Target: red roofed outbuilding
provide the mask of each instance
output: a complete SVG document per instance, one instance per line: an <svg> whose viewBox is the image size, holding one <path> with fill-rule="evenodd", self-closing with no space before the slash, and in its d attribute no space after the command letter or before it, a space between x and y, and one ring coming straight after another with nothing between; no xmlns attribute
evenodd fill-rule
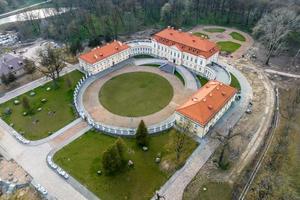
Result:
<svg viewBox="0 0 300 200"><path fill-rule="evenodd" d="M201 88L193 95L189 99L189 100L182 105L176 109L176 123L182 126L188 123L187 122L191 122L191 131L202 137L210 130L210 129L223 115L230 107L233 102L234 102L237 91L236 89L230 86L214 80L210 81Z"/></svg>

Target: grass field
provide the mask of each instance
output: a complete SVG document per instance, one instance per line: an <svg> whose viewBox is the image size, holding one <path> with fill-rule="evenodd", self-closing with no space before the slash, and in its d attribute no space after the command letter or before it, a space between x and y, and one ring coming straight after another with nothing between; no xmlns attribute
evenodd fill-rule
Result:
<svg viewBox="0 0 300 200"><path fill-rule="evenodd" d="M227 29L221 28L207 28L202 30L204 30L204 31L212 33L221 33L225 31Z"/></svg>
<svg viewBox="0 0 300 200"><path fill-rule="evenodd" d="M133 57L137 59L144 58L154 58L154 57L150 55L143 54L141 55L137 55Z"/></svg>
<svg viewBox="0 0 300 200"><path fill-rule="evenodd" d="M280 120L273 139L269 149L258 173L255 178L251 187L245 199L254 200L259 199L262 194L265 199L300 199L300 133L300 100L298 95L297 102L294 107L290 107L292 103L298 88L297 87L298 84L294 84L294 87L289 86L279 91L280 97ZM293 112L290 119L285 118L288 114L288 112Z"/></svg>
<svg viewBox="0 0 300 200"><path fill-rule="evenodd" d="M237 43L229 41L219 41L221 42L217 42L217 45L222 49L220 50L228 53L232 53L236 51L236 50L240 48L241 45Z"/></svg>
<svg viewBox="0 0 300 200"><path fill-rule="evenodd" d="M166 170L162 163L166 163L174 169L179 166L181 166L196 147L197 145L193 140L189 139L184 147L184 150L179 163L175 165L174 136L178 133L173 130L171 130L155 136L150 137L149 149L146 153L136 146L135 139L124 139L127 147L126 152L126 157L134 162L134 167L130 168L126 166L123 171L113 176L97 175L97 171L102 169L101 163L102 153L117 139L97 132L90 131L59 151L54 156L54 161L99 197L106 200L124 199L131 200L143 200L149 199L153 196L155 191L174 173L174 170ZM155 159L158 153L161 153L162 158L161 164L155 163Z"/></svg>
<svg viewBox="0 0 300 200"><path fill-rule="evenodd" d="M202 189L198 194L198 200L227 200L232 199L232 190L231 186L227 183L226 183L209 182L202 185Z"/></svg>
<svg viewBox="0 0 300 200"><path fill-rule="evenodd" d="M197 75L197 77L201 85L201 87L205 85L209 80L207 78Z"/></svg>
<svg viewBox="0 0 300 200"><path fill-rule="evenodd" d="M199 37L209 39L209 36L207 34L200 32L196 32L192 34L195 35Z"/></svg>
<svg viewBox="0 0 300 200"><path fill-rule="evenodd" d="M230 86L231 86L239 90L241 90L241 87L239 82L237 78L231 73L230 72L231 78L231 82Z"/></svg>
<svg viewBox="0 0 300 200"><path fill-rule="evenodd" d="M31 140L36 140L44 138L63 127L75 119L74 111L72 106L72 102L73 90L78 80L82 77L82 73L78 71L75 71L61 77L58 81L59 88L54 89L52 81L43 86L37 88L33 90L36 94L33 96L29 95L32 91L26 93L0 105L0 109L1 117L5 122L9 124L14 123L14 129L21 133L23 132L24 137ZM23 116L25 109L23 108L22 101L23 97L27 97L33 114L28 114L27 116ZM4 112L9 107L12 111L11 115L6 115ZM20 105L14 105L14 100L20 100ZM45 98L48 101L44 103L40 101ZM51 91L46 91L47 87L51 87ZM38 112L38 108L42 108L42 110Z"/></svg>
<svg viewBox="0 0 300 200"><path fill-rule="evenodd" d="M145 64L140 66L145 66L156 67L160 67L162 65L158 64Z"/></svg>
<svg viewBox="0 0 300 200"><path fill-rule="evenodd" d="M169 104L173 96L173 88L169 82L163 77L153 73L145 72L135 72L123 74L113 78L104 84L100 92L99 97L101 104L107 109L113 113L123 116L133 117L140 116L145 116L156 112L162 109Z"/></svg>
<svg viewBox="0 0 300 200"><path fill-rule="evenodd" d="M245 40L246 42L246 38L241 34L237 32L231 32L230 34L233 39L244 42Z"/></svg>

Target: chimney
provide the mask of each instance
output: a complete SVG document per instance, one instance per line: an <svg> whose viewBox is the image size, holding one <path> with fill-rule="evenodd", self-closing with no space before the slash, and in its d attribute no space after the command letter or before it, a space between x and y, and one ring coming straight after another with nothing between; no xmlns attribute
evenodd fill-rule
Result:
<svg viewBox="0 0 300 200"><path fill-rule="evenodd" d="M211 111L213 108L213 106L212 105L208 105L208 107Z"/></svg>
<svg viewBox="0 0 300 200"><path fill-rule="evenodd" d="M178 29L179 32L182 32L182 29Z"/></svg>
<svg viewBox="0 0 300 200"><path fill-rule="evenodd" d="M221 96L226 96L226 92L223 91L221 94L223 95Z"/></svg>
<svg viewBox="0 0 300 200"><path fill-rule="evenodd" d="M170 29L172 27L169 26L166 28Z"/></svg>

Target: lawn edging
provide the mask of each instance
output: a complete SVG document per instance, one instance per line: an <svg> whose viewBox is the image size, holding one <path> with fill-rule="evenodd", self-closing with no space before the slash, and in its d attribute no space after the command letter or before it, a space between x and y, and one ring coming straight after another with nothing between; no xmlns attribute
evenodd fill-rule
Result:
<svg viewBox="0 0 300 200"><path fill-rule="evenodd" d="M57 152L83 135L91 129L91 128L89 125L88 127L83 129L76 134L71 137L67 140L66 140L61 144L53 149L47 154L46 159L47 166L55 173L68 183L76 190L88 199L95 200L99 200L99 198L93 193L84 186L67 172L69 177L67 179L59 175L57 171L58 168L63 169L53 161L53 157ZM53 164L57 165L57 169L52 168L51 165L50 160Z"/></svg>

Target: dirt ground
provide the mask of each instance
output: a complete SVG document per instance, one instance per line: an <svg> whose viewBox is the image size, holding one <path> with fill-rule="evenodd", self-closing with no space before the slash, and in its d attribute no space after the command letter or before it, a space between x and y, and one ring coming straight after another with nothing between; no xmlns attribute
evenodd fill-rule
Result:
<svg viewBox="0 0 300 200"><path fill-rule="evenodd" d="M3 158L1 158L0 163L0 178L3 180L7 180L7 181L19 184L22 184L27 183L31 181L31 177L14 161L12 160L7 160Z"/></svg>
<svg viewBox="0 0 300 200"><path fill-rule="evenodd" d="M249 51L249 54L254 55L258 58L252 60L257 64L265 68L291 73L295 73L299 74L300 72L300 54L295 61L294 63L293 60L293 56L289 55L287 54L289 53L282 53L279 55L271 57L269 66L264 66L266 50L260 43L256 42L255 42L253 46Z"/></svg>
<svg viewBox="0 0 300 200"><path fill-rule="evenodd" d="M17 191L14 194L10 195L0 195L0 200L40 200L42 199L40 195L34 189L30 187L26 187L28 188L24 188Z"/></svg>
<svg viewBox="0 0 300 200"><path fill-rule="evenodd" d="M3 85L5 84L0 83L0 96L3 96L4 94L4 93L8 92L17 88L33 81L37 79L42 77L43 75L39 72L37 71L33 74L26 74L20 77L15 81L7 86Z"/></svg>
<svg viewBox="0 0 300 200"><path fill-rule="evenodd" d="M242 61L241 59L236 63L240 63L237 66L246 77L250 83L253 89L253 107L252 114L246 114L246 112L235 127L234 126L233 134L239 134L230 141L230 153L231 154L227 155L231 166L229 170L221 170L217 167L216 162L218 158L219 154L219 149L216 152L198 173L191 183L187 187L184 195L184 199L197 199L201 188L200 186L207 182L225 182L231 185L235 181L239 174L236 174L236 170L235 165L239 159L242 153L249 142L253 135L258 129L258 125L262 119L264 112L261 110L267 105L266 98L266 93L263 91L265 90L260 73L253 69L254 68L247 67L248 61L244 59Z"/></svg>

